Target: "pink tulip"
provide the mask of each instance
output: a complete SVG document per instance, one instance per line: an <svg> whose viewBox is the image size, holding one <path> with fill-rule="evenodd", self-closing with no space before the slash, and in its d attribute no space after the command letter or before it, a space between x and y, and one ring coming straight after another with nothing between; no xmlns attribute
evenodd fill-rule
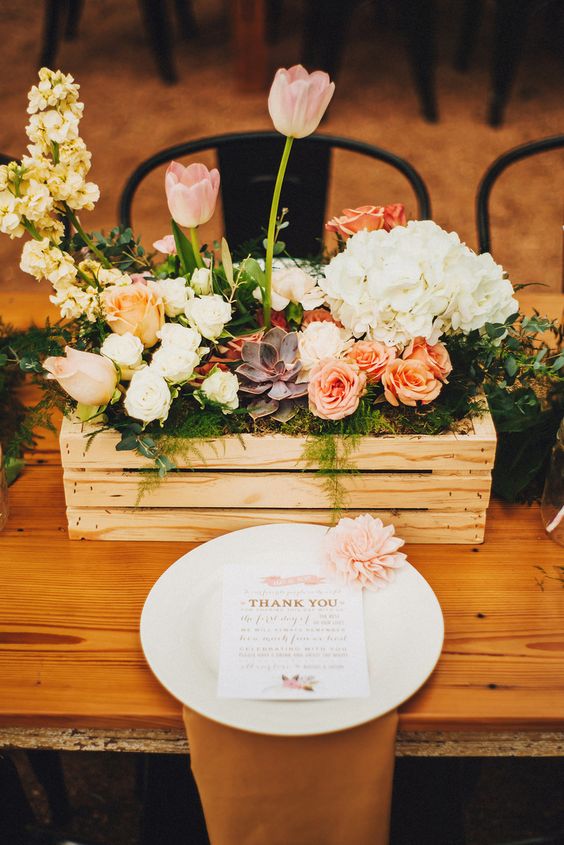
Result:
<svg viewBox="0 0 564 845"><path fill-rule="evenodd" d="M112 397L118 380L118 375L114 364L104 356L74 349L68 346L64 349L66 357L48 357L44 362L43 366L48 373L47 378L57 380L67 393L80 404L94 406L106 405Z"/></svg>
<svg viewBox="0 0 564 845"><path fill-rule="evenodd" d="M219 171L215 168L209 171L207 167L200 163L195 163L185 167L174 161L168 167L165 178L165 187L168 205L172 218L181 226L188 228L194 228L210 220L214 212L218 194L220 182Z"/></svg>
<svg viewBox="0 0 564 845"><path fill-rule="evenodd" d="M288 69L282 68L276 72L270 91L268 101L269 112L276 130L287 137L302 138L312 134L318 126L327 108L335 90L335 84L331 82L328 74L318 70L310 74L299 64Z"/></svg>

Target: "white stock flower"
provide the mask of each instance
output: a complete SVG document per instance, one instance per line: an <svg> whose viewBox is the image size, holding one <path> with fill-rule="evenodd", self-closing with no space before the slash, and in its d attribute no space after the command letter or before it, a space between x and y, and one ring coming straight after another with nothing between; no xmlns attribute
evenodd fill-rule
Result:
<svg viewBox="0 0 564 845"><path fill-rule="evenodd" d="M82 269L84 264L88 264L93 272L95 264L97 266L94 274L100 285L105 287L110 286L125 286L131 284L131 277L117 268L106 268L91 259L87 259L78 266Z"/></svg>
<svg viewBox="0 0 564 845"><path fill-rule="evenodd" d="M79 117L68 110L62 113L53 109L32 114L26 130L27 135L32 142L38 144L45 150L49 150L52 142L60 144L78 138L78 131Z"/></svg>
<svg viewBox="0 0 564 845"><path fill-rule="evenodd" d="M461 241L456 233L448 233L431 221L410 221L407 226L396 227L390 231L361 231L348 239L345 250L332 259L319 283L327 295L333 316L357 337L364 335L391 345L405 345L419 335L435 343L442 334L460 330L466 333L489 322L503 321L518 308L510 282L504 278L502 268L494 263L490 256L478 256Z"/></svg>
<svg viewBox="0 0 564 845"><path fill-rule="evenodd" d="M226 323L231 319L231 305L218 294L213 294L205 297L196 297L188 301L185 308L185 314L191 326L197 329L202 336L210 340L216 340L220 335Z"/></svg>
<svg viewBox="0 0 564 845"><path fill-rule="evenodd" d="M190 349L164 343L153 354L150 367L160 373L169 383L182 383L190 379L199 363L200 359L198 352Z"/></svg>
<svg viewBox="0 0 564 845"><path fill-rule="evenodd" d="M212 274L209 268L204 267L195 269L190 279L190 286L198 296L206 296L212 293L213 289L212 282Z"/></svg>
<svg viewBox="0 0 564 845"><path fill-rule="evenodd" d="M133 375L124 400L124 407L127 414L132 417L146 423L156 420L163 422L167 419L172 399L169 387L166 380L156 370L149 366L137 371Z"/></svg>
<svg viewBox="0 0 564 845"><path fill-rule="evenodd" d="M210 401L222 406L225 413L235 410L239 405L238 391L239 383L236 374L218 369L206 377L201 386L200 391Z"/></svg>
<svg viewBox="0 0 564 845"><path fill-rule="evenodd" d="M142 356L144 348L141 340L130 332L127 332L121 335L113 333L106 337L100 348L100 353L114 362L120 368L122 380L130 380L134 372L144 366Z"/></svg>
<svg viewBox="0 0 564 845"><path fill-rule="evenodd" d="M324 292L318 287L316 279L297 266L275 269L272 275L272 308L277 311L282 311L291 302L300 304L306 310L311 310L324 304L325 300Z"/></svg>
<svg viewBox="0 0 564 845"><path fill-rule="evenodd" d="M302 369L300 373L300 380L304 380L312 367L320 361L329 358L340 358L354 342L349 331L339 328L334 322L326 322L312 322L302 331L298 335L299 356L302 364Z"/></svg>
<svg viewBox="0 0 564 845"><path fill-rule="evenodd" d="M29 273L39 280L45 277L56 287L72 283L76 277L77 271L73 258L67 253L55 247L51 247L48 239L44 237L41 241L31 240L25 243L22 252L20 267L23 271Z"/></svg>
<svg viewBox="0 0 564 845"><path fill-rule="evenodd" d="M163 345L172 346L181 350L185 350L193 352L197 351L201 342L201 335L195 329L182 326L178 323L169 322L164 324L156 333Z"/></svg>
<svg viewBox="0 0 564 845"><path fill-rule="evenodd" d="M33 179L25 183L25 192L20 200L20 205L21 213L31 222L40 220L52 209L53 203L53 198L50 193L48 186Z"/></svg>
<svg viewBox="0 0 564 845"><path fill-rule="evenodd" d="M57 288L55 293L49 297L50 301L59 307L61 316L66 319L75 319L83 316L92 323L101 316L101 308L98 293L95 288L91 287L83 289L71 283L64 286Z"/></svg>
<svg viewBox="0 0 564 845"><path fill-rule="evenodd" d="M46 67L39 69L39 82L30 89L28 96L29 103L27 111L31 114L51 108L59 108L72 109L80 113L82 105L77 102L78 98L79 85L75 83L73 78L70 74L66 75L60 71L53 71Z"/></svg>
<svg viewBox="0 0 564 845"><path fill-rule="evenodd" d="M12 238L21 237L25 231L25 228L21 222L21 218L19 210L19 202L15 196L8 190L0 190L0 232L7 234Z"/></svg>
<svg viewBox="0 0 564 845"><path fill-rule="evenodd" d="M187 285L186 279L181 277L157 280L151 284L160 295L163 301L166 315L171 318L183 314L188 298L194 295L192 291Z"/></svg>

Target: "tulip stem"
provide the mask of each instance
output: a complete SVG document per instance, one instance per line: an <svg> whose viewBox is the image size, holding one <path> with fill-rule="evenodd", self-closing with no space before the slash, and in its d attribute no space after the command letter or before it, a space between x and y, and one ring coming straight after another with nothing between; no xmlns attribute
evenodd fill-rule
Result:
<svg viewBox="0 0 564 845"><path fill-rule="evenodd" d="M272 276L272 268L275 240L275 231L279 205L281 190L293 141L293 137L286 137L286 140L280 163L272 199L267 235L267 243L265 267L265 287L263 295L263 309L264 325L267 330L271 325L271 298Z"/></svg>
<svg viewBox="0 0 564 845"><path fill-rule="evenodd" d="M204 266L202 258L200 251L200 247L197 232L197 227L190 227L190 237L196 263L199 268Z"/></svg>

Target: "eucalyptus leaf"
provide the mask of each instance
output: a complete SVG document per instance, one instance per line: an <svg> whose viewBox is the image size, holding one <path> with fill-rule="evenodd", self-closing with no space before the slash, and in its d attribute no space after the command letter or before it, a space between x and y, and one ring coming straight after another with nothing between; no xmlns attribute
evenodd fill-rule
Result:
<svg viewBox="0 0 564 845"><path fill-rule="evenodd" d="M231 288L234 289L234 283L233 264L231 255L228 244L225 238L221 238L221 253L223 269L227 280Z"/></svg>

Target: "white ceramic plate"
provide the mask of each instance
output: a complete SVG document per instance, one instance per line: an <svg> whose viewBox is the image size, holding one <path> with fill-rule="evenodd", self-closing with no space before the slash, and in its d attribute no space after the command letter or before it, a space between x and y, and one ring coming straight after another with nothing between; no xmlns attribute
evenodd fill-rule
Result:
<svg viewBox="0 0 564 845"><path fill-rule="evenodd" d="M146 601L141 617L141 640L146 659L157 678L172 695L191 708L212 720L247 731L273 735L313 735L342 730L367 722L395 708L417 691L432 672L441 652L444 630L440 606L430 586L410 564L402 568L392 584L378 592L364 591L365 626L371 691L369 698L308 701L266 701L217 698L217 689L221 614L222 568L231 561L262 562L267 558L278 564L285 558L308 564L326 529L322 526L303 524L275 524L240 530L217 538L186 554L165 571L153 587Z"/></svg>

